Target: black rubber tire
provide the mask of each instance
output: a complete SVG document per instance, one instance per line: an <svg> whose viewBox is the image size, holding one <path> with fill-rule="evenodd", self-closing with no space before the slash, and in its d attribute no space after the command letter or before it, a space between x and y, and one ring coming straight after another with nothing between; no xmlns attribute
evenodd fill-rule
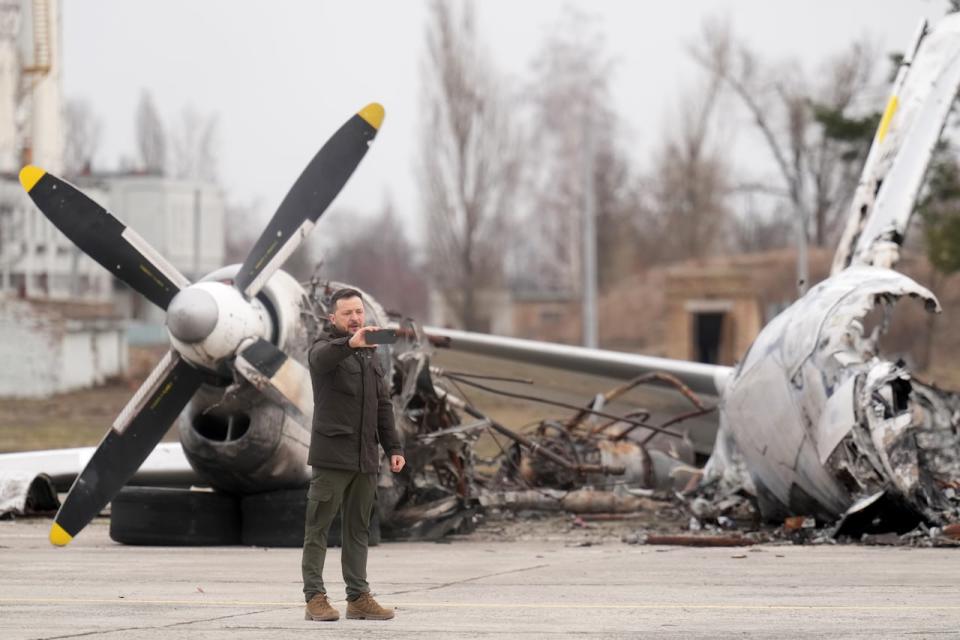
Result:
<svg viewBox="0 0 960 640"><path fill-rule="evenodd" d="M307 495L307 488L301 489L279 490L245 496L241 501L241 544L253 546L301 548L303 544ZM327 541L328 547L341 546L341 515L339 511L328 532ZM377 546L381 541L379 510L374 508L370 527L369 546Z"/></svg>
<svg viewBox="0 0 960 640"><path fill-rule="evenodd" d="M234 545L240 543L240 517L239 500L233 496L215 492L153 487L124 487L111 503L110 536L116 542L132 545L163 546L193 546Z"/></svg>

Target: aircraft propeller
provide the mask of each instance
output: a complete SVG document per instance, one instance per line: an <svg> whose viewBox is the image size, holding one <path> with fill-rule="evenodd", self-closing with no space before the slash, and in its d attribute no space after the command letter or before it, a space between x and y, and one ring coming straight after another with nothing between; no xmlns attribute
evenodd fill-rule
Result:
<svg viewBox="0 0 960 640"><path fill-rule="evenodd" d="M70 184L34 166L23 167L19 177L23 187L45 216L85 253L166 312L172 347L122 410L70 490L51 527L50 540L55 546L68 544L118 493L141 465L201 385L206 371L215 372L226 362L235 361L235 369L268 398L285 406L300 421L308 411L309 375L305 368L270 342L267 315L255 296L300 244L358 166L383 121L383 106L372 102L350 118L319 150L289 191L243 263L232 285L220 282L191 283L139 235Z"/></svg>

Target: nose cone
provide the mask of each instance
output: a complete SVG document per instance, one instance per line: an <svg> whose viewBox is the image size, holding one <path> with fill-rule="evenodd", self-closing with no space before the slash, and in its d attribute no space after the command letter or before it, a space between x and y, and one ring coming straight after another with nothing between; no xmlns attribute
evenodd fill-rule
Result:
<svg viewBox="0 0 960 640"><path fill-rule="evenodd" d="M176 339L186 343L195 343L203 340L210 335L217 323L219 311L216 301L210 293L202 289L196 288L186 288L178 293L172 300L167 310L166 324L170 332Z"/></svg>

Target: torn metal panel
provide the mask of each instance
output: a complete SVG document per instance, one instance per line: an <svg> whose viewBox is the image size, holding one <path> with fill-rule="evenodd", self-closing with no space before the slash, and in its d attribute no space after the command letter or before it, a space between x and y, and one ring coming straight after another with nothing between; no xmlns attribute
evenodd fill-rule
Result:
<svg viewBox="0 0 960 640"><path fill-rule="evenodd" d="M832 275L838 273L850 265L856 245L869 218L873 211L877 193L903 138L902 131L907 128L909 111L905 112L899 109L904 84L913 66L913 62L921 43L928 34L928 24L926 20L921 20L901 60L883 116L881 127L876 134L864 164L860 179L850 205L850 212L835 254L831 270Z"/></svg>
<svg viewBox="0 0 960 640"><path fill-rule="evenodd" d="M926 170L960 86L960 15L944 17L924 40L911 67L902 91L898 112L891 120L891 127L899 115L906 123L897 132L902 138L880 187L873 210L867 219L854 251L853 263L892 267L899 259L899 248L903 241Z"/></svg>
<svg viewBox="0 0 960 640"><path fill-rule="evenodd" d="M928 479L935 472L939 477L960 471L954 464L956 455L943 456L942 451L957 448L956 420L945 407L931 411L932 405L945 402L946 394L928 389L918 396L911 375L900 366L880 359L877 342L885 324L865 335L864 318L875 306L887 310L904 296L920 299L929 311L940 310L933 293L897 272L871 267L852 267L816 287L764 328L725 390L721 405L721 433L715 458L710 460L706 482L725 475L730 486L746 487L751 483L768 518L783 512L835 518L846 512L857 499L887 489L895 491L928 517L936 517L927 505L930 493L939 493ZM942 469L935 471L918 446L918 438L936 447ZM732 443L745 463L730 470ZM929 436L936 423L938 438Z"/></svg>
<svg viewBox="0 0 960 640"><path fill-rule="evenodd" d="M892 267L896 262L930 158L937 143L960 85L960 17L954 14L943 18L930 30L923 21L906 50L881 122L864 167L858 187L853 199L848 220L834 259L832 273L836 274L852 264Z"/></svg>
<svg viewBox="0 0 960 640"><path fill-rule="evenodd" d="M839 385L827 401L816 427L816 440L818 457L821 464L825 463L830 456L843 439L855 426L857 419L855 408L856 404L855 396L857 377L852 375Z"/></svg>

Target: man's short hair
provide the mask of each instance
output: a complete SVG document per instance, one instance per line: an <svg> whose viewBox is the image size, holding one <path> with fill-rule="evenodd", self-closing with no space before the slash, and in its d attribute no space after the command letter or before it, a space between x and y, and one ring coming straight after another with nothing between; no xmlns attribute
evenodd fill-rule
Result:
<svg viewBox="0 0 960 640"><path fill-rule="evenodd" d="M355 297L362 299L362 295L358 290L351 288L343 288L336 291L330 298L330 313L332 313L336 310L337 302L342 299L347 299Z"/></svg>

